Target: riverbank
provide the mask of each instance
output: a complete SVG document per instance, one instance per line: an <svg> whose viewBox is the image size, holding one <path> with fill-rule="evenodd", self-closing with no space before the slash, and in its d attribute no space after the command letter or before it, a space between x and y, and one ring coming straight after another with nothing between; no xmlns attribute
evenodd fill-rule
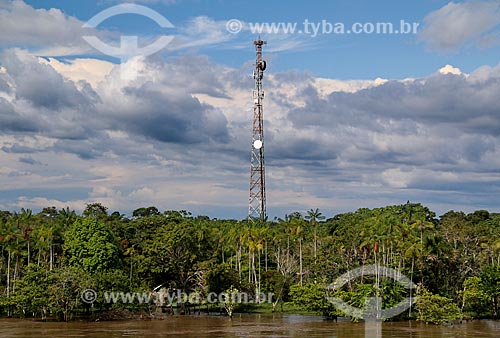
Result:
<svg viewBox="0 0 500 338"><path fill-rule="evenodd" d="M186 313L183 313L180 308L170 308L166 311L159 308L153 311L141 311L119 310L114 310L94 313L89 316L79 316L76 318L83 319L87 318L91 321L104 321L127 320L140 320L163 319L175 316L195 316L204 315L224 317L228 315L222 307L213 306L208 308L204 307L192 307L186 308ZM273 310L272 304L266 303L260 304L240 304L234 312L234 315L253 315L257 314L278 315L295 315L314 316L320 318L324 318L316 312L305 310L293 304L287 303L278 306Z"/></svg>

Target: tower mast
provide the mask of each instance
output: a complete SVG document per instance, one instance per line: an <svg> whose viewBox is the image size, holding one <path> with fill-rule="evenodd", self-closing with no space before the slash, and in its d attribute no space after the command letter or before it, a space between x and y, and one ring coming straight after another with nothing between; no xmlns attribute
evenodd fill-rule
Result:
<svg viewBox="0 0 500 338"><path fill-rule="evenodd" d="M254 73L255 84L255 88L253 92L254 105L253 112L253 124L250 178L249 216L249 219L257 219L266 220L266 202L265 179L264 144L263 109L262 103L264 98L264 92L262 88L262 81L264 72L266 68L266 63L262 58L262 46L267 43L261 40L259 35L258 40L254 41L256 52L256 61Z"/></svg>

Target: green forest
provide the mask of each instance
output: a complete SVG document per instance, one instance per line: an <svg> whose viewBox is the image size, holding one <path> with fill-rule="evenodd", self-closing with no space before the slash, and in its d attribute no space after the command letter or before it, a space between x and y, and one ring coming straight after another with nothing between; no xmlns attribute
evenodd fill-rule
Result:
<svg viewBox="0 0 500 338"><path fill-rule="evenodd" d="M81 215L69 209L46 208L37 214L23 208L18 212L0 211L0 315L6 317L69 320L78 316L90 316L112 310L151 311L150 304L109 304L102 296L103 291L150 292L159 286L203 294L239 289L255 296L261 293L274 293L272 304L237 304L235 311L290 311L316 313L332 318L345 315L328 301L328 296L333 294L352 306L363 308L366 297L381 296L384 308L395 305L410 294L418 299L415 304L395 319L411 319L434 323L442 323L460 319L497 318L500 293L500 215L481 210L468 214L458 211L450 211L439 217L424 205L409 203L372 209L365 208L327 218L316 208L305 213L295 212L272 221L226 220L193 215L186 211L159 211L155 206L136 209L129 218L119 212L109 212L106 207L98 203L89 204ZM369 263L389 267L408 277L418 287L410 292L385 276L366 276L333 291L329 285L346 272ZM82 301L82 292L88 289L97 290L97 298L92 305ZM184 313L197 304L178 304L177 313Z"/></svg>

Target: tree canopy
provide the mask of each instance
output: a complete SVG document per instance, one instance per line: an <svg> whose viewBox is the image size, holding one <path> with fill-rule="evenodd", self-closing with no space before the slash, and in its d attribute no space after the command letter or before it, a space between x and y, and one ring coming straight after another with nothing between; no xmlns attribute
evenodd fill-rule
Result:
<svg viewBox="0 0 500 338"><path fill-rule="evenodd" d="M427 207L415 202L372 209L365 208L327 218L316 207L304 212L293 212L273 221L225 220L193 215L187 211L168 210L161 213L154 205L136 209L129 218L117 211L109 213L107 207L94 202L80 215L69 209L44 208L39 214L30 210L0 211L0 312L5 315L36 316L56 315L68 320L72 313L89 311L88 305L81 301L79 293L88 288L94 288L100 292L108 290L131 291L151 291L161 287L203 294L237 289L258 298L261 292L274 292L273 310L278 312L283 304L294 304L301 308L327 315L342 315L325 301L329 284L346 272L363 265L376 264L394 269L421 286L422 301L406 314L412 318L430 322L441 322L464 315L473 318L497 318L500 289L500 215L481 210L468 214L458 211L450 211L439 217ZM381 276L363 277L337 291L351 306L362 306L362 299L368 296L382 296L386 305L396 304L408 292ZM109 306L100 293L91 311L108 310ZM454 316L447 317L439 310L444 308Z"/></svg>

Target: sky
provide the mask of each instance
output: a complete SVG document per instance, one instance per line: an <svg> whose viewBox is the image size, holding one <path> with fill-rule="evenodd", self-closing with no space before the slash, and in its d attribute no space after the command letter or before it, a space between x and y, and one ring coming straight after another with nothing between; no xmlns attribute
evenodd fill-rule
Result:
<svg viewBox="0 0 500 338"><path fill-rule="evenodd" d="M88 203L97 202L128 215L136 208L154 205L161 210L188 210L199 216L244 219L248 213L248 203L255 51L253 42L259 35L267 42L263 52L268 66L263 79L265 131L267 202L269 219L317 207L327 216L356 210L410 202L422 203L440 215L451 209L471 212L482 208L499 213L500 183L500 2L487 0L461 1L417 0L255 1L203 0L68 1L52 0L0 0L0 210L40 209L51 206L82 211ZM134 35L140 52L125 44ZM129 12L98 17L118 8ZM94 45L88 38L99 39L108 49ZM157 41L167 42L149 53Z"/></svg>

